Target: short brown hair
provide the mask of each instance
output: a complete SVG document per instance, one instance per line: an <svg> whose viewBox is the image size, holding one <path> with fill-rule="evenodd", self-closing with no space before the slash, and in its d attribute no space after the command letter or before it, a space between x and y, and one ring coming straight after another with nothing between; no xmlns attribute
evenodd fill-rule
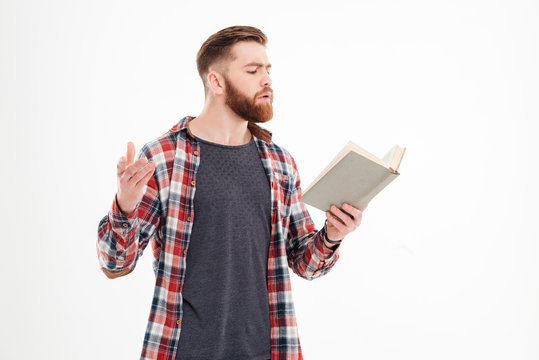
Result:
<svg viewBox="0 0 539 360"><path fill-rule="evenodd" d="M240 41L254 41L266 47L267 37L263 32L257 28L249 26L232 26L221 30L209 37L202 45L197 54L196 62L198 71L204 85L205 92L207 91L205 78L209 72L209 69L211 65L220 60L227 59L233 59L233 55L231 52L231 46Z"/></svg>

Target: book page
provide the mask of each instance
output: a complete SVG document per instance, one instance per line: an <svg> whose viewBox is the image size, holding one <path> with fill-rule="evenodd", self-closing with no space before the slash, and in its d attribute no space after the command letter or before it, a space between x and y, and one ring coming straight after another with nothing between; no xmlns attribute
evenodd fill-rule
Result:
<svg viewBox="0 0 539 360"><path fill-rule="evenodd" d="M382 161L389 167L394 152L396 148L396 146L395 146L392 148L383 156Z"/></svg>
<svg viewBox="0 0 539 360"><path fill-rule="evenodd" d="M354 151L372 161L379 164L379 165L386 166L386 163L377 157L366 150L362 148L356 144L350 141L348 144Z"/></svg>
<svg viewBox="0 0 539 360"><path fill-rule="evenodd" d="M390 170L391 170L396 173L397 173L406 148L401 147L397 145L396 145L391 157L389 165Z"/></svg>

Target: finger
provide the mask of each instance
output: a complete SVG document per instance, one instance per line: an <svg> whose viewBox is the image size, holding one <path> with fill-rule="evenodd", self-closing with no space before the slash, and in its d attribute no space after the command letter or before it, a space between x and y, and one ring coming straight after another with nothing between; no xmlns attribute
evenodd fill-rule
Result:
<svg viewBox="0 0 539 360"><path fill-rule="evenodd" d="M343 221L330 211L328 211L332 218L334 218L342 224L345 225L347 225L343 223Z"/></svg>
<svg viewBox="0 0 539 360"><path fill-rule="evenodd" d="M362 210L360 210L357 208L347 203L343 203L342 207L344 211L345 211L351 215L353 217L360 216Z"/></svg>
<svg viewBox="0 0 539 360"><path fill-rule="evenodd" d="M155 167L153 167L136 183L136 187L140 187L146 185L151 177L153 176Z"/></svg>
<svg viewBox="0 0 539 360"><path fill-rule="evenodd" d="M126 160L125 156L122 156L118 162L117 165L118 175L121 175L125 170L127 166L126 161Z"/></svg>
<svg viewBox="0 0 539 360"><path fill-rule="evenodd" d="M155 166L153 162L150 162L147 164L136 173L133 176L130 181L131 181L136 185L134 186L138 186L138 184L148 173L149 172L153 174L153 169L154 171Z"/></svg>
<svg viewBox="0 0 539 360"><path fill-rule="evenodd" d="M129 141L127 145L127 154L126 152L127 164L129 165L133 163L135 155L135 148L133 142Z"/></svg>
<svg viewBox="0 0 539 360"><path fill-rule="evenodd" d="M126 156L122 156L119 161L119 162L123 162L126 163L127 161Z"/></svg>
<svg viewBox="0 0 539 360"><path fill-rule="evenodd" d="M326 217L329 223L339 230L342 234L347 234L349 231L346 226L346 225L341 222L336 216L331 213L332 212L327 211L326 213Z"/></svg>
<svg viewBox="0 0 539 360"><path fill-rule="evenodd" d="M335 206L333 204L330 209L333 214L337 217L347 226L349 226L353 228L355 227L355 224L349 214L347 214Z"/></svg>
<svg viewBox="0 0 539 360"><path fill-rule="evenodd" d="M347 212L351 214L353 221L356 225L357 227L360 224L362 216L362 212L363 210L359 210L359 209L349 204L345 203L343 203L343 209ZM362 208L364 209L366 207Z"/></svg>
<svg viewBox="0 0 539 360"><path fill-rule="evenodd" d="M145 166L147 162L147 158L141 158L132 164L128 166L127 167L123 175L124 178L128 181L130 181L133 176L144 166Z"/></svg>

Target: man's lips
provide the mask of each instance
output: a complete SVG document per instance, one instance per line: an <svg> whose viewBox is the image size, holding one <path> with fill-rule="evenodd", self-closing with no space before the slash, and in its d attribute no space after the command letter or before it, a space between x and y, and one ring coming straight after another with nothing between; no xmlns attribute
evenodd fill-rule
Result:
<svg viewBox="0 0 539 360"><path fill-rule="evenodd" d="M266 93L262 95L259 97L257 98L260 99L269 99L267 100L271 99L271 93L267 92L269 93Z"/></svg>

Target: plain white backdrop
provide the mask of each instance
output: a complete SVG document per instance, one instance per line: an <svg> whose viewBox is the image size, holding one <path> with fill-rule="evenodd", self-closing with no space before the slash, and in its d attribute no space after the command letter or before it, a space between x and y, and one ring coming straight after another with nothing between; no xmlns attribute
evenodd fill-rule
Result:
<svg viewBox="0 0 539 360"><path fill-rule="evenodd" d="M203 105L203 88L196 70L195 55L205 38L224 27L240 24L260 27L269 37L267 52L272 65L275 119L264 125L274 133L274 141L289 150L297 162L304 190L349 139L380 157L395 143L408 147L397 179L369 204L359 229L343 241L340 260L326 277L308 282L291 273L300 339L305 359L427 360L436 359L539 359L539 152L537 145L539 110L539 4L535 0L357 1L215 2L151 1L0 0L0 99L2 171L2 275L0 359L137 359L140 354L154 287L151 252L147 250L132 274L110 281L99 269L95 246L98 222L107 213L116 190L116 163L131 140L137 148L167 131L184 115L197 116ZM323 225L324 213L309 207L318 228Z"/></svg>

